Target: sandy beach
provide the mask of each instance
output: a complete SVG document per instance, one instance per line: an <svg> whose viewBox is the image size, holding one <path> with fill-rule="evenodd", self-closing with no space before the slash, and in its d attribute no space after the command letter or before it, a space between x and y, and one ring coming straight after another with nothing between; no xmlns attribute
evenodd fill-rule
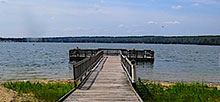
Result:
<svg viewBox="0 0 220 102"><path fill-rule="evenodd" d="M24 94L21 96L19 96L17 92L9 89L5 88L3 84L7 82L0 82L0 100L3 102L24 102L32 100L30 101L33 102L39 102L39 100L37 98L35 98L33 94ZM73 80L69 79L46 79L44 80L29 80L34 83L36 82L43 83L73 83ZM28 81L26 80L21 80L24 81ZM17 81L13 81L11 82L15 82ZM43 100L40 100L40 102L41 101Z"/></svg>

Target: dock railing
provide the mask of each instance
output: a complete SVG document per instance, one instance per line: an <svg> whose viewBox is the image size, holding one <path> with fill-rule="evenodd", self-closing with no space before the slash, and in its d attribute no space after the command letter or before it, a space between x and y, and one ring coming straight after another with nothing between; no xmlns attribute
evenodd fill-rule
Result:
<svg viewBox="0 0 220 102"><path fill-rule="evenodd" d="M94 55L99 51L95 49L71 49L73 50L69 50L69 57L86 57Z"/></svg>
<svg viewBox="0 0 220 102"><path fill-rule="evenodd" d="M154 51L148 50L129 50L128 53L128 57L129 59L136 58L136 59L139 58L149 58L154 59Z"/></svg>
<svg viewBox="0 0 220 102"><path fill-rule="evenodd" d="M124 68L129 78L130 82L134 85L136 85L136 64L135 60L130 61L127 56L124 56L121 51L120 53L121 61L122 65Z"/></svg>
<svg viewBox="0 0 220 102"><path fill-rule="evenodd" d="M130 50L117 48L106 48L90 49L81 49L77 48L75 49L71 49L69 52L69 60L70 62L75 61L77 62L83 59L88 57L93 56L99 51L103 51L104 55L114 55L112 56L119 55L120 53L120 52L125 56L127 56L129 60L133 60L133 59L137 61L138 62L143 62L148 61L153 62L154 60L154 51L150 50L138 50L134 49Z"/></svg>
<svg viewBox="0 0 220 102"><path fill-rule="evenodd" d="M74 82L77 88L77 82L80 81L80 82L84 80L82 79L86 78L84 77L88 75L90 70L98 63L103 56L103 51L100 51L98 52L94 55L86 58L74 64L73 65L73 70Z"/></svg>
<svg viewBox="0 0 220 102"><path fill-rule="evenodd" d="M99 51L104 51L104 54L107 55L114 55L112 56L116 55L116 56L120 54L120 50L121 51L123 55L127 55L127 49L113 48L98 48Z"/></svg>

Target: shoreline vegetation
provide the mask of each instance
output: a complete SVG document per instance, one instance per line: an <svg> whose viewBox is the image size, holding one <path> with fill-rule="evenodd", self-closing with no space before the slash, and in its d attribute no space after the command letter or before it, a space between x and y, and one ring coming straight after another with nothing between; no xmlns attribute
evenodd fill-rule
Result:
<svg viewBox="0 0 220 102"><path fill-rule="evenodd" d="M220 35L205 35L203 36L118 36L114 37L110 36L94 36L72 37L54 37L36 38L1 38L0 36L0 42L53 42L72 43L136 43L155 44L185 44L204 45L220 45Z"/></svg>
<svg viewBox="0 0 220 102"><path fill-rule="evenodd" d="M136 85L137 86L136 89L137 92L143 100L145 102L220 102L220 89L219 85L213 86L215 85L210 85L202 83L185 83L181 82L171 83L165 83L157 82L146 80L140 80L140 78Z"/></svg>
<svg viewBox="0 0 220 102"><path fill-rule="evenodd" d="M4 82L0 82L0 91L1 95L0 96L0 100L6 102L46 102L55 102L64 95L74 88L73 80L69 79L47 79L45 80L41 80L23 81L16 81Z"/></svg>
<svg viewBox="0 0 220 102"><path fill-rule="evenodd" d="M220 100L220 84L205 84L201 83L181 82L171 82L155 81L143 80L139 80L137 84L137 86L136 90L145 102L155 102L160 101L167 102L171 101L172 102L177 102L186 100L190 102L193 101L199 100L201 102L210 102L208 101L219 102ZM2 100L5 102L19 102L28 101L39 102L37 101L46 102L54 102L70 91L70 90L74 88L72 79L44 79L42 80L18 81L16 81L0 82L0 100Z"/></svg>

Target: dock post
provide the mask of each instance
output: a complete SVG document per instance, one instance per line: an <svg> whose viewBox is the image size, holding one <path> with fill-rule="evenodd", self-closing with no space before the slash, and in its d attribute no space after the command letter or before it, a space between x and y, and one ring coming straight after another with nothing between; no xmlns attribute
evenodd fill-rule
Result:
<svg viewBox="0 0 220 102"><path fill-rule="evenodd" d="M132 71L132 83L133 87L137 88L136 87L136 62L137 61L133 60L131 61L132 65L132 68L133 66Z"/></svg>

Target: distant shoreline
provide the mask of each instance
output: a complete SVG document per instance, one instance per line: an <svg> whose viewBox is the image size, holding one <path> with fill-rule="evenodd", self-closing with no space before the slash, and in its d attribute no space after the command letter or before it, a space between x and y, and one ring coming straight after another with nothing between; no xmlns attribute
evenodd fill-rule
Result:
<svg viewBox="0 0 220 102"><path fill-rule="evenodd" d="M96 44L94 43L99 44L99 43L102 44L151 44L164 45L162 44L167 45L194 45L209 46L220 46L220 44L218 45L214 44L216 45L208 44L187 44L175 43L177 44L171 43L116 43L112 42L108 43L104 42L21 42L7 41L3 41L5 42L0 41L0 43L82 43L80 44L87 43L92 43Z"/></svg>
<svg viewBox="0 0 220 102"><path fill-rule="evenodd" d="M58 43L121 43L136 44L134 43L141 44L175 44L194 45L214 45L219 46L220 44L220 35L209 35L205 36L128 36L108 37L104 36L84 37L55 37L37 38L1 38L0 36L0 42L41 42Z"/></svg>

